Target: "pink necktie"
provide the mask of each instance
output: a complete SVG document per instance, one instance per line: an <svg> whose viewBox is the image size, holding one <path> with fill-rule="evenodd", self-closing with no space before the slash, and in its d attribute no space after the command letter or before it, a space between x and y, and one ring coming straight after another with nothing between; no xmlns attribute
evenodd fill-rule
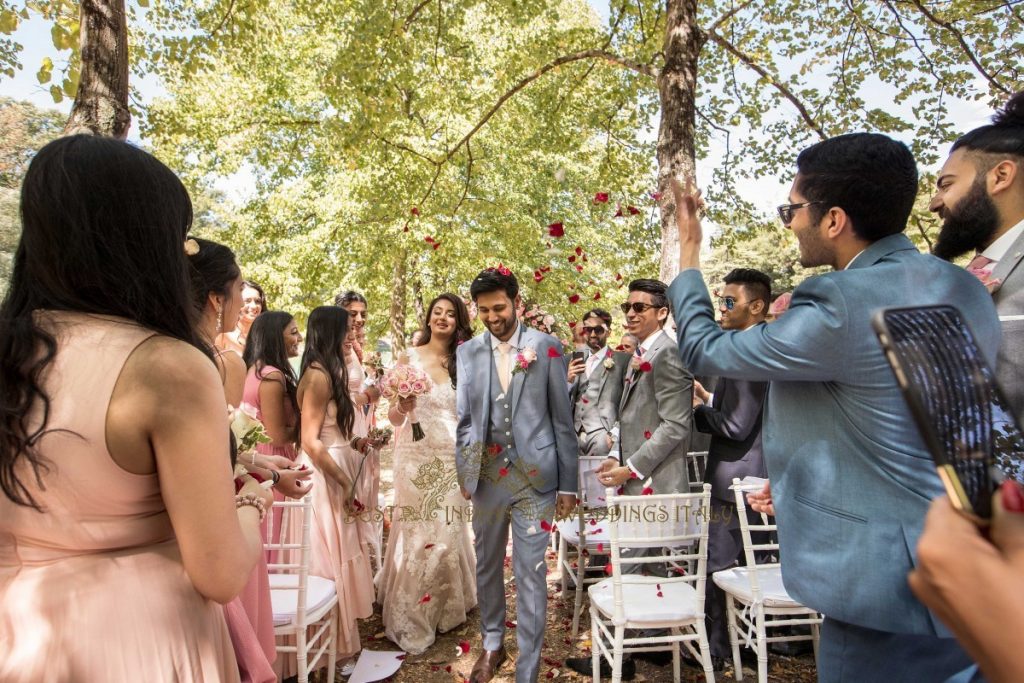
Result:
<svg viewBox="0 0 1024 683"><path fill-rule="evenodd" d="M977 254L967 265L967 270L974 272L975 271L980 271L985 269L995 261L981 254Z"/></svg>

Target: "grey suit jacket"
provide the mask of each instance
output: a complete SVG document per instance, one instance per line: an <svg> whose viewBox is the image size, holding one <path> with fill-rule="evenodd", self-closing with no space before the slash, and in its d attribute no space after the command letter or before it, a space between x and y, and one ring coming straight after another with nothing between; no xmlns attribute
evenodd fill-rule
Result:
<svg viewBox="0 0 1024 683"><path fill-rule="evenodd" d="M932 256L920 254L904 234L895 234L874 242L845 270L808 278L794 291L790 308L780 319L756 330L724 331L719 328L700 272L691 268L679 274L668 290L677 322L679 350L684 361L697 372L753 381L771 381L763 425L764 456L772 486L781 548L783 580L788 592L798 601L840 621L889 632L930 635L950 633L910 592L906 577L916 564L916 548L930 501L944 491L869 322L874 312L884 307L950 304L957 307L971 326L987 359L995 360L1001 330L989 293L971 273Z"/></svg>
<svg viewBox="0 0 1024 683"><path fill-rule="evenodd" d="M604 434L610 432L618 420L618 410L623 388L622 380L629 361L629 355L622 353L611 353L610 358L615 366L610 369L606 368L604 359L597 363L589 379L582 374L577 377L570 388L570 398L574 411L574 416L579 416L584 432L589 434L599 430Z"/></svg>
<svg viewBox="0 0 1024 683"><path fill-rule="evenodd" d="M763 459L761 434L763 407L768 389L768 383L723 378L718 381L711 406L703 405L696 408L694 412L695 427L700 431L711 434L707 465L704 481L712 484L712 495L726 503L735 504L734 492L729 489L734 478L742 479L747 476L767 477Z"/></svg>
<svg viewBox="0 0 1024 683"><path fill-rule="evenodd" d="M1021 264L1024 259L1024 232L1015 241L1002 259L996 263L991 276L1002 281L992 296L1001 322L1002 336L996 367L997 380L1018 423L1024 425L1024 268Z"/></svg>
<svg viewBox="0 0 1024 683"><path fill-rule="evenodd" d="M553 337L523 325L520 342L524 348L533 348L537 358L526 370L512 375L508 389L512 402L512 431L517 456L534 489L542 493L553 491L576 492L578 488L577 474L578 460L576 436L572 427L572 416L566 379L567 369L561 343ZM476 489L483 459L489 457L486 440L490 417L492 366L494 362L490 333L485 333L461 345L457 352L458 388L457 393L456 463L459 482L472 494Z"/></svg>
<svg viewBox="0 0 1024 683"><path fill-rule="evenodd" d="M639 494L648 478L655 493L689 492L686 456L690 441L693 389L692 376L686 369L676 353L670 336L661 333L644 357L653 366L649 372L638 372L627 366L625 383L620 404L619 417L620 431L618 444L622 462L631 465L643 478L627 481L626 494Z"/></svg>

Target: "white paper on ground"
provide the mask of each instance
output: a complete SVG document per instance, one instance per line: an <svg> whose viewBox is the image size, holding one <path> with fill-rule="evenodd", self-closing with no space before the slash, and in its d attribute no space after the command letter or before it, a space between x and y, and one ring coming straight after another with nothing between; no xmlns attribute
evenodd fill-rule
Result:
<svg viewBox="0 0 1024 683"><path fill-rule="evenodd" d="M370 683L384 679L395 674L402 665L406 653L402 651L375 651L363 649L360 654L354 670L349 679L349 683Z"/></svg>

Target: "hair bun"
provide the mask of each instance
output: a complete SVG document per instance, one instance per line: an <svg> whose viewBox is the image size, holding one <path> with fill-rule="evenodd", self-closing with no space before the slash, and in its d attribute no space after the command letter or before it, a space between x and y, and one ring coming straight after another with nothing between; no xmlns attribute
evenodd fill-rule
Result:
<svg viewBox="0 0 1024 683"><path fill-rule="evenodd" d="M1024 127L1024 89L1011 97L997 112L992 118L993 124L1000 127Z"/></svg>

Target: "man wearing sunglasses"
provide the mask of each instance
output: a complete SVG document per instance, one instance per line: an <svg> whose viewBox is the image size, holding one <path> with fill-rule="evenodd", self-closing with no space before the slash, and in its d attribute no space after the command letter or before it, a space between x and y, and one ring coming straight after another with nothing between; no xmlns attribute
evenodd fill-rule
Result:
<svg viewBox="0 0 1024 683"><path fill-rule="evenodd" d="M788 204L778 209L783 222L797 236L802 266L829 266L835 271L809 278L795 289L788 312L775 322L746 331L720 329L699 270L700 241L699 194L673 182L680 242L680 273L670 287L681 358L693 371L743 380L770 382L763 426L763 454L772 485L750 499L753 506L777 514L783 582L791 598L824 614L817 659L819 682L889 682L946 681L970 667L969 658L938 619L911 592L906 578L916 563L914 551L930 501L944 490L872 330L871 317L883 307L952 304L961 310L986 355L994 359L999 340L999 324L989 294L974 275L932 256L920 254L903 232L917 196L919 174L908 147L881 134L859 133L830 138L800 152Z"/></svg>
<svg viewBox="0 0 1024 683"><path fill-rule="evenodd" d="M574 414L574 427L579 439L579 451L581 456L607 456L612 445L610 433L618 420L618 407L622 392L624 374L629 361L629 355L612 353L607 344L611 331L612 317L608 312L599 308L593 308L584 315L581 332L590 353L586 358L574 356L574 360L569 365L567 377L570 384L570 393Z"/></svg>

